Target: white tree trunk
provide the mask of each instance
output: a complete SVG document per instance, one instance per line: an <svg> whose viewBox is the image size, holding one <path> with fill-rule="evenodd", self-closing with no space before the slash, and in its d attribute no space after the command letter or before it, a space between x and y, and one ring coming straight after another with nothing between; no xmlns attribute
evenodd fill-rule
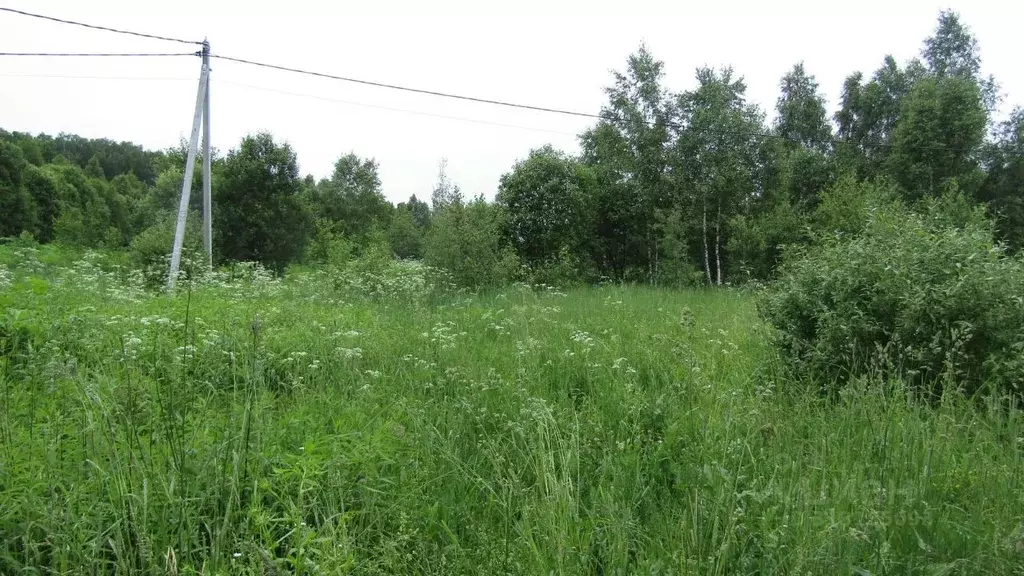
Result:
<svg viewBox="0 0 1024 576"><path fill-rule="evenodd" d="M720 254L720 232L721 210L720 205L718 205L717 210L715 225L716 234L715 245L716 264L717 282L718 285L722 285L722 270Z"/></svg>
<svg viewBox="0 0 1024 576"><path fill-rule="evenodd" d="M650 280L650 284L656 284L658 279L660 260L660 249L657 236L655 236L653 240L652 267Z"/></svg>
<svg viewBox="0 0 1024 576"><path fill-rule="evenodd" d="M702 208L702 234L704 253L705 270L709 284L713 284L713 280L710 268L708 240L707 217L707 200L705 196Z"/></svg>

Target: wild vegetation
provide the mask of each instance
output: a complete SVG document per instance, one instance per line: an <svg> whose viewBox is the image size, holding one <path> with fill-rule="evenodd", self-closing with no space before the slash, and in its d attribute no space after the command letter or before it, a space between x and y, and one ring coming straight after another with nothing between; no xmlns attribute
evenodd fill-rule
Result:
<svg viewBox="0 0 1024 576"><path fill-rule="evenodd" d="M662 86L663 64L642 46L612 78L601 120L582 134L579 157L546 146L529 152L502 177L494 200L465 198L442 164L430 195L393 206L384 198L376 161L345 153L324 180L301 176L295 151L269 134L253 134L213 161L214 269L202 265L198 212L191 216L178 291L163 292L185 151L148 151L129 143L0 132L0 450L0 573L243 574L632 574L1007 574L1024 572L1024 295L1024 110L996 120L1000 99L996 81L982 74L978 43L954 13L944 12L918 58L903 65L888 57L872 76L850 74L831 120L814 78L799 63L782 79L773 121L746 99L744 80L729 68L697 70L695 87L678 93Z"/></svg>
<svg viewBox="0 0 1024 576"><path fill-rule="evenodd" d="M609 285L568 291L517 285L483 295L468 295L422 264L388 261L292 273L281 279L250 265L196 278L175 298L147 291L142 276L121 257L39 245L0 249L4 277L0 423L3 468L0 472L0 573L319 574L519 574L1018 573L1024 566L1024 420L995 399L978 404L949 393L936 405L910 401L901 382L857 379L835 400L786 377L749 294L733 290L687 291Z"/></svg>

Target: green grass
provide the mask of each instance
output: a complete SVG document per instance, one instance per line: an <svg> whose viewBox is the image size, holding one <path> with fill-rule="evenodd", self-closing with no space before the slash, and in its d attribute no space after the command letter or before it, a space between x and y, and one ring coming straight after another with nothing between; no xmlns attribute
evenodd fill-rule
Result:
<svg viewBox="0 0 1024 576"><path fill-rule="evenodd" d="M1 248L0 258L0 568L2 574L997 574L1024 573L1024 423L1019 412L949 398L934 407L911 402L898 386L863 383L830 401L783 377L749 295L734 291L683 292L607 287L564 293L513 288L483 296L439 296L420 289L414 273L389 272L338 282L337 274L302 272L282 281L221 278L171 298L144 292L139 276L98 255L64 257L59 249Z"/></svg>

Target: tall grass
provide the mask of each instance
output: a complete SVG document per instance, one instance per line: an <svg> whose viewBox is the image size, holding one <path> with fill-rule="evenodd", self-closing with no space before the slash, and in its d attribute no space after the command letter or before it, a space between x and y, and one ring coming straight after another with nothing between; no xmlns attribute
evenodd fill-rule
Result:
<svg viewBox="0 0 1024 576"><path fill-rule="evenodd" d="M935 407L912 402L899 384L852 387L839 399L825 399L782 377L748 296L732 291L683 292L607 287L565 293L519 287L481 296L423 290L421 273L408 267L345 279L349 271L302 272L279 282L251 268L197 281L175 297L145 293L139 275L106 256L8 247L0 250L0 306L0 573L21 574L471 574L1007 574L1024 572L1024 425L1018 412L969 404L951 394Z"/></svg>

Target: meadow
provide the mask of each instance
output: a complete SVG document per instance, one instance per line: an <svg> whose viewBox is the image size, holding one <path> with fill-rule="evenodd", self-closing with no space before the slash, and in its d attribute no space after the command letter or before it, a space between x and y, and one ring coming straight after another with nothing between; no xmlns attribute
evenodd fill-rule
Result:
<svg viewBox="0 0 1024 576"><path fill-rule="evenodd" d="M117 254L11 244L0 252L0 574L1024 574L1024 423L1019 412L992 401L949 394L933 404L912 399L900 382L857 381L830 398L788 374L772 349L751 290L723 289L676 291L610 285L569 291L520 285L477 295L455 289L429 267L408 263L293 271L281 279L247 265L184 281L175 297L146 289L144 275Z"/></svg>

